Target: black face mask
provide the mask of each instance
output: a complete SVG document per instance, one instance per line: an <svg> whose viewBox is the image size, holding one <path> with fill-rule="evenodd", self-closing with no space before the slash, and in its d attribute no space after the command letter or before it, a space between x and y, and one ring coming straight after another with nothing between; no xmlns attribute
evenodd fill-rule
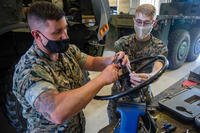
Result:
<svg viewBox="0 0 200 133"><path fill-rule="evenodd" d="M44 46L46 49L53 53L63 53L67 51L69 47L70 41L69 39L57 40L58 41L51 40L49 39L40 32L48 41L46 45L47 46Z"/></svg>

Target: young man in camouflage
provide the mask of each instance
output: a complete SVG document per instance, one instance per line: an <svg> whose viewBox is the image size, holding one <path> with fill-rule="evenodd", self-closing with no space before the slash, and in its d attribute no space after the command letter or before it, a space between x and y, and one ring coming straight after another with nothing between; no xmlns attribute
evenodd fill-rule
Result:
<svg viewBox="0 0 200 133"><path fill-rule="evenodd" d="M155 16L156 11L154 6L150 4L145 4L138 6L135 13L134 22L134 26L135 34L133 34L126 36L121 37L120 39L116 41L114 45L115 51L116 52L120 51L124 51L128 56L130 61L131 60L143 57L159 55L167 55L167 49L166 45L164 45L162 41L156 38L150 34L150 33L152 29L155 24L156 14ZM130 74L130 79L133 85L135 85L135 86L148 79L162 67L162 64L158 61L151 67L149 67L144 70L145 73L134 73L134 72ZM118 101L113 100L111 102L110 100L107 109L109 120L110 123L115 122L119 119L118 118L116 111L116 102ZM137 98L136 94L131 94L130 96L123 98L122 98L118 100L133 101L137 101L141 99ZM150 102L150 98L151 94L148 87L144 87L146 88L143 88L148 103ZM120 91L116 85L114 84L112 88L112 94L116 93ZM134 70L140 66L140 64L134 64L131 66Z"/></svg>
<svg viewBox="0 0 200 133"><path fill-rule="evenodd" d="M23 116L27 121L27 132L49 132L84 133L85 129L85 119L82 110L93 98L103 86L110 84L118 79L118 66L112 63L115 57L93 57L83 53L74 45L69 44L69 38L67 32L67 24L64 12L59 8L48 2L35 2L30 8L28 14L28 23L34 40L33 44L30 48L21 58L16 66L13 81L13 92L22 106L23 108ZM81 69L98 71L102 71L98 76L87 83L83 86L83 75ZM119 59L122 59L124 65L128 63L128 59L124 52L119 52Z"/></svg>

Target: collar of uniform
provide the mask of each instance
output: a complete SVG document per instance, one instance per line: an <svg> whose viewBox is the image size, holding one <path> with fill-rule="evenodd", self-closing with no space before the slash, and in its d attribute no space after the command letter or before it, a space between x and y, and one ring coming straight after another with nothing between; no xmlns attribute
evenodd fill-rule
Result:
<svg viewBox="0 0 200 133"><path fill-rule="evenodd" d="M47 54L40 49L39 48L36 43L35 40L33 43L34 51L41 57L45 59L51 60L51 59L48 54Z"/></svg>
<svg viewBox="0 0 200 133"><path fill-rule="evenodd" d="M133 34L133 36L134 42L139 43L143 43L144 44L149 43L152 38L152 34L150 34L150 38L148 40L144 41L140 41L136 39L136 34Z"/></svg>

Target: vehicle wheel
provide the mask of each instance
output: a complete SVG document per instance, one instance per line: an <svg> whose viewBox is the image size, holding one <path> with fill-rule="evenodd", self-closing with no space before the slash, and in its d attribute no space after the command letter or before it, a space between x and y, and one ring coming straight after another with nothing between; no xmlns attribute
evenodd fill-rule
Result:
<svg viewBox="0 0 200 133"><path fill-rule="evenodd" d="M168 55L169 65L169 69L176 69L182 66L186 59L188 54L190 42L190 36L188 32L188 31L181 29L179 29L174 31L170 34L169 38L168 51L169 51Z"/></svg>
<svg viewBox="0 0 200 133"><path fill-rule="evenodd" d="M189 52L186 60L190 62L191 61L192 61L196 60L200 53L200 29L198 28L193 28L190 32L190 39L191 37L190 41L191 40Z"/></svg>
<svg viewBox="0 0 200 133"><path fill-rule="evenodd" d="M22 113L22 108L21 106L12 92L8 92L6 96L4 104L4 108L3 110L5 114L5 115L8 119L10 124L14 127L17 132L25 132L26 130L26 120L23 118Z"/></svg>

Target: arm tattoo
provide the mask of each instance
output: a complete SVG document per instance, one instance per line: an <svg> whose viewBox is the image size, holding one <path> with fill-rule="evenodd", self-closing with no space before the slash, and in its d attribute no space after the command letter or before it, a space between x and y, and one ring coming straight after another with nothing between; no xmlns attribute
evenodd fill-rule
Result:
<svg viewBox="0 0 200 133"><path fill-rule="evenodd" d="M46 91L43 93L37 98L36 99L34 103L34 105L37 111L41 113L47 120L52 121L50 115L53 111L55 108L55 104L54 97L57 93L58 95L58 91L54 90L50 90Z"/></svg>

